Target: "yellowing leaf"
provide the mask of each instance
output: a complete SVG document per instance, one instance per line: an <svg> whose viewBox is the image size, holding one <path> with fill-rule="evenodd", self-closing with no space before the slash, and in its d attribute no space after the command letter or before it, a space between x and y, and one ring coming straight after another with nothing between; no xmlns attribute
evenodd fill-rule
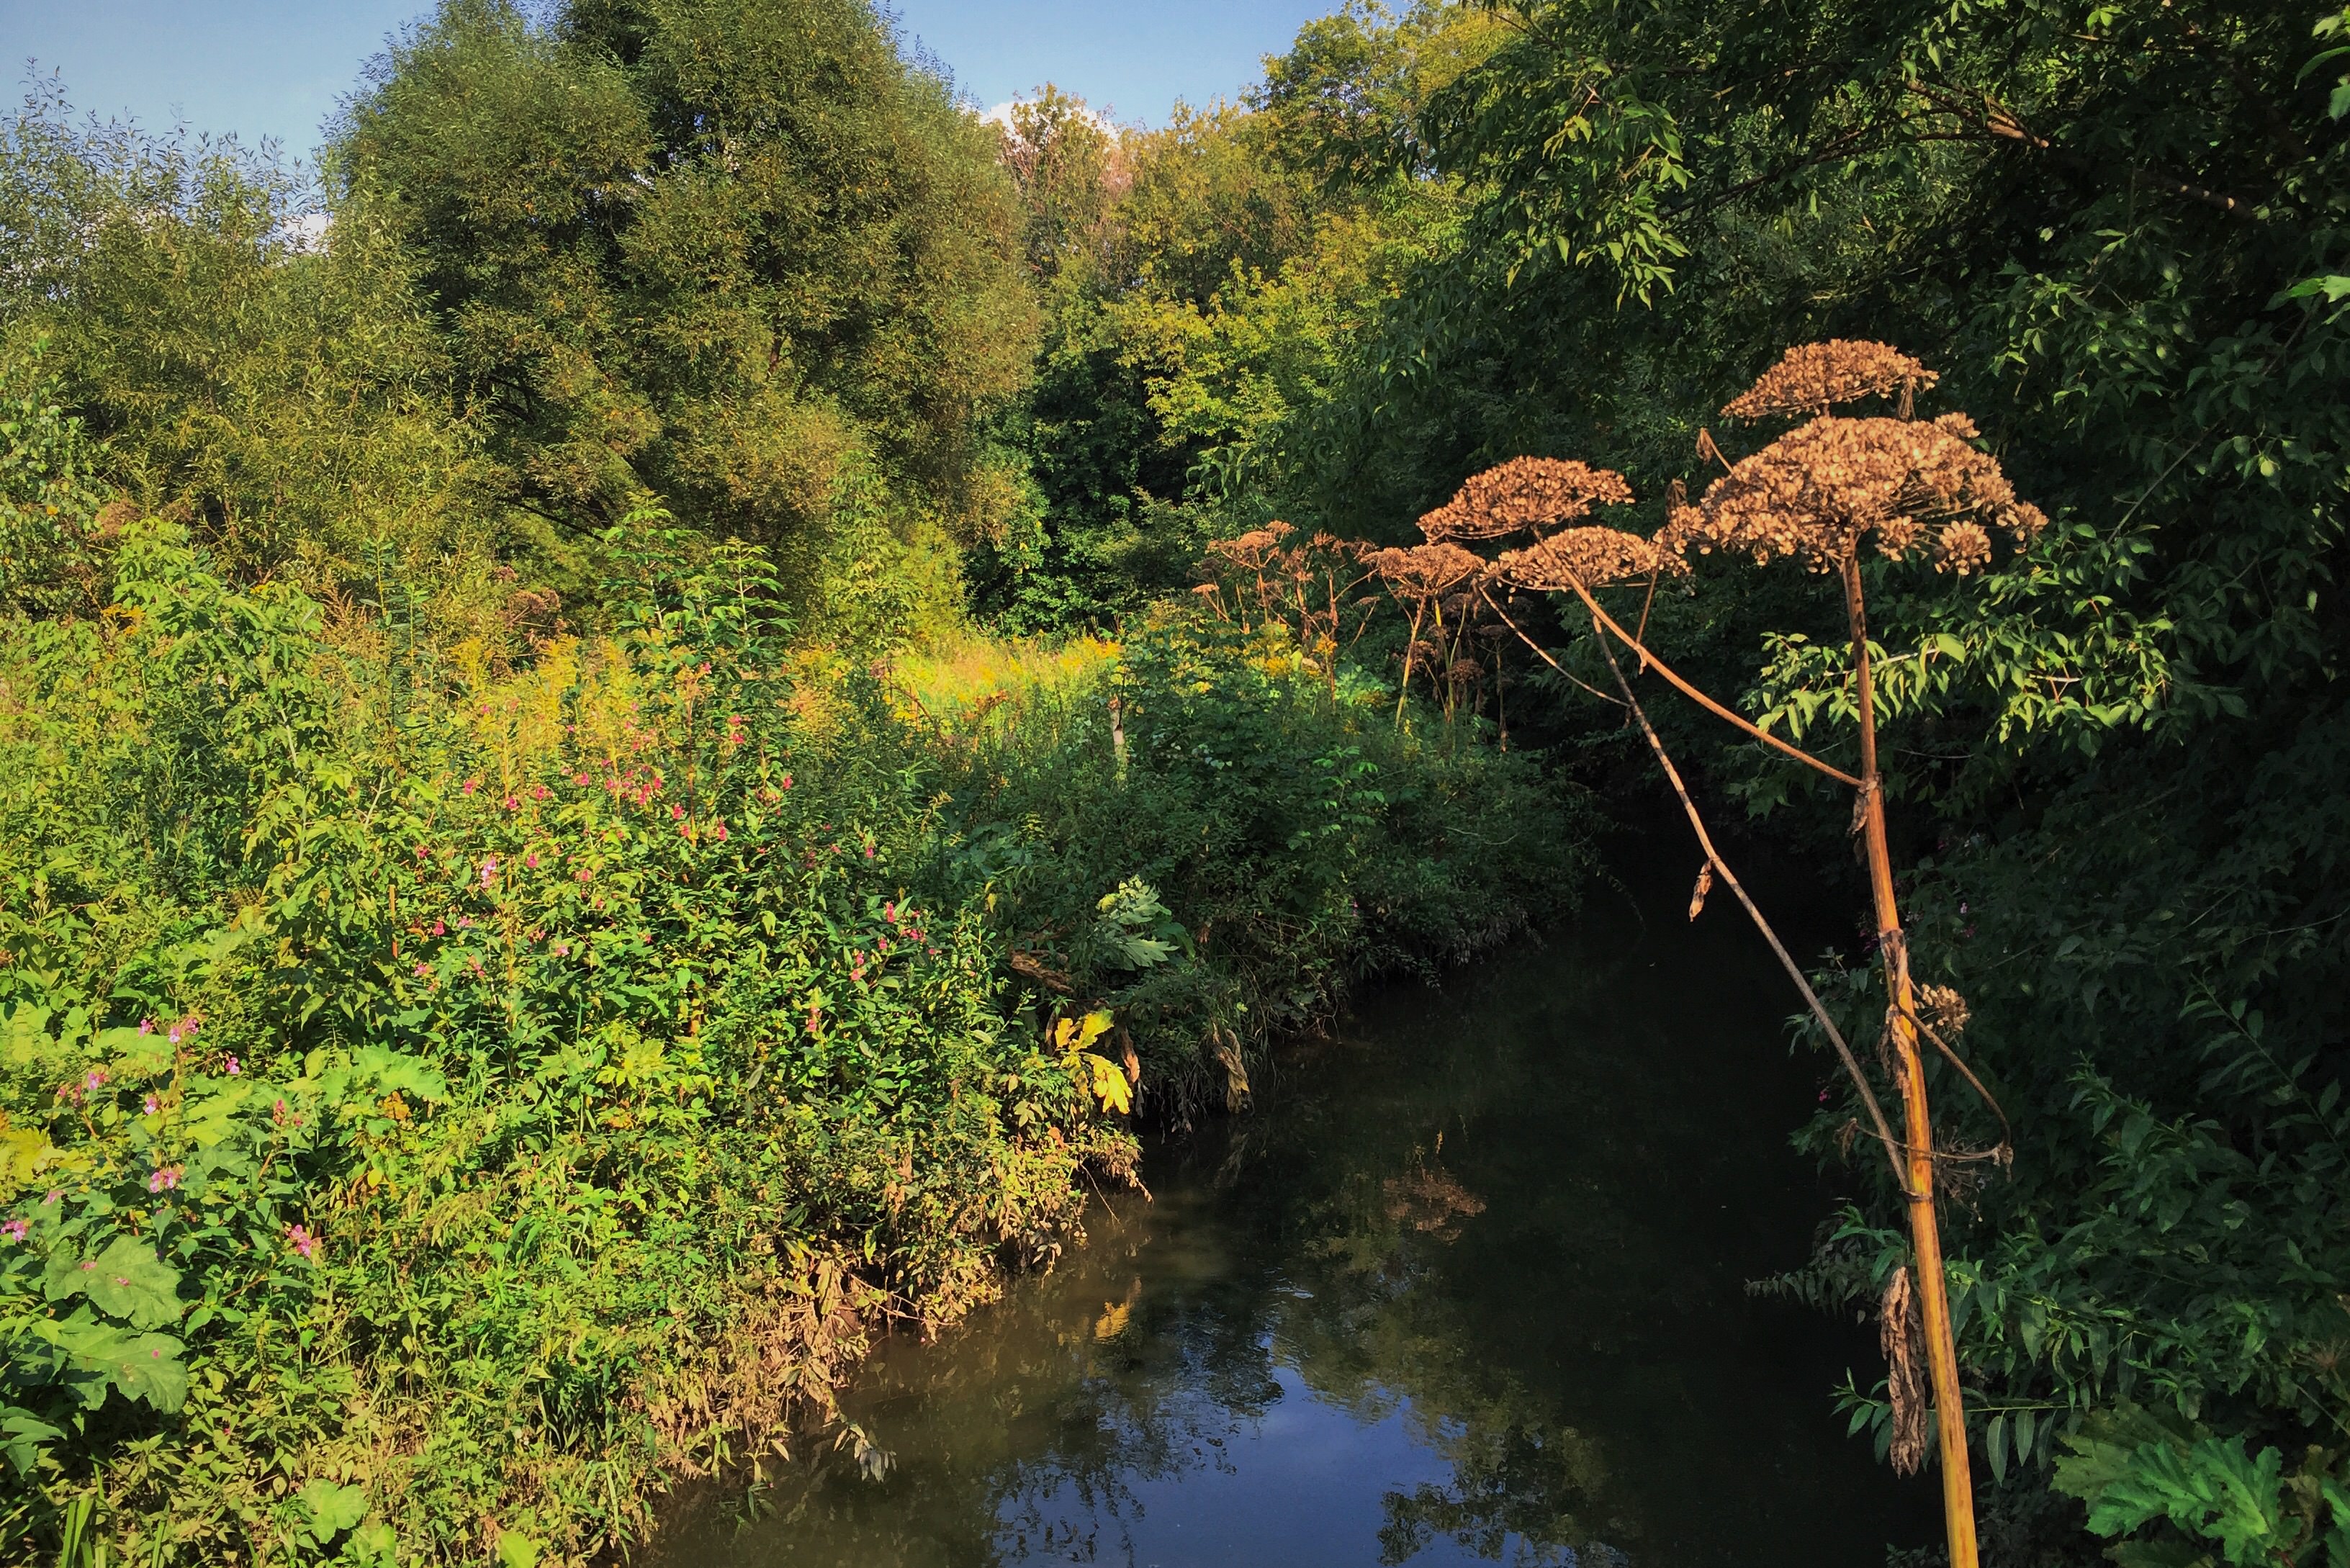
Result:
<svg viewBox="0 0 2350 1568"><path fill-rule="evenodd" d="M1091 1092L1106 1109L1123 1114L1130 1113L1132 1106L1132 1087L1121 1066L1100 1055L1087 1052L1082 1054L1082 1061L1091 1069Z"/></svg>
<svg viewBox="0 0 2350 1568"><path fill-rule="evenodd" d="M1087 1014L1074 1046L1080 1050L1087 1048L1112 1026L1114 1021L1111 1013L1105 1010L1097 1010Z"/></svg>
<svg viewBox="0 0 2350 1568"><path fill-rule="evenodd" d="M1097 1341L1107 1341L1116 1338L1127 1325L1131 1311L1131 1303L1105 1303L1105 1313L1094 1326L1093 1333Z"/></svg>

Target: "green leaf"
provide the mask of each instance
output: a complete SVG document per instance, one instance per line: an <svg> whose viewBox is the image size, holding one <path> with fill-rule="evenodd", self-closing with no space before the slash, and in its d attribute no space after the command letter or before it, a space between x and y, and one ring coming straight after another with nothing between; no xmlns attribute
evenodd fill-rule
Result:
<svg viewBox="0 0 2350 1568"><path fill-rule="evenodd" d="M52 1303L78 1295L85 1295L99 1311L140 1328L154 1328L178 1321L183 1307L177 1295L181 1272L160 1260L151 1246L126 1236L118 1236L99 1254L79 1257L68 1244L51 1253L45 1274L45 1294Z"/></svg>
<svg viewBox="0 0 2350 1568"><path fill-rule="evenodd" d="M67 1380L77 1387L86 1409L100 1408L110 1387L129 1398L144 1400L160 1412L172 1413L184 1404L189 1378L182 1357L185 1347L176 1339L158 1334L130 1334L109 1324L70 1320L52 1326L48 1336L68 1355L73 1373Z"/></svg>
<svg viewBox="0 0 2350 1568"><path fill-rule="evenodd" d="M496 1551L499 1568L536 1568L543 1546L537 1540L517 1531L506 1530L500 1532Z"/></svg>
<svg viewBox="0 0 2350 1568"><path fill-rule="evenodd" d="M308 1518L310 1532L323 1544L340 1532L357 1526L366 1514L367 1496L363 1487L338 1484L321 1479L314 1479L304 1485L296 1494L296 1501Z"/></svg>

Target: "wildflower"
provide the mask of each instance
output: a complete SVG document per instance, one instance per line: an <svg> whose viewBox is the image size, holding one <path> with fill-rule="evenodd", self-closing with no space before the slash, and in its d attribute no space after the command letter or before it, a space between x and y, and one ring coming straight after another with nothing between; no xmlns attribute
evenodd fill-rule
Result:
<svg viewBox="0 0 2350 1568"><path fill-rule="evenodd" d="M898 922L894 901L885 902L883 912L885 921L896 926Z"/></svg>
<svg viewBox="0 0 2350 1568"><path fill-rule="evenodd" d="M430 973L430 968L428 964L420 961L413 965L413 972L416 977L421 978Z"/></svg>
<svg viewBox="0 0 2350 1568"><path fill-rule="evenodd" d="M62 1189L48 1189L42 1201L45 1207L57 1205L62 1198Z"/></svg>
<svg viewBox="0 0 2350 1568"><path fill-rule="evenodd" d="M501 802L504 810L513 811L519 808L520 801L516 796L510 794Z"/></svg>
<svg viewBox="0 0 2350 1568"><path fill-rule="evenodd" d="M462 916L457 923L460 929L469 929L475 924L470 916Z"/></svg>
<svg viewBox="0 0 2350 1568"><path fill-rule="evenodd" d="M149 1190L152 1193L176 1189L180 1185L184 1173L182 1166L159 1167L150 1177L148 1184Z"/></svg>
<svg viewBox="0 0 2350 1568"><path fill-rule="evenodd" d="M556 942L553 948L553 953L558 957L568 957L571 951L570 945L567 942Z"/></svg>
<svg viewBox="0 0 2350 1568"><path fill-rule="evenodd" d="M306 1226L292 1223L286 1228L286 1240L297 1254L306 1261L313 1261L318 1240Z"/></svg>
<svg viewBox="0 0 2350 1568"><path fill-rule="evenodd" d="M432 852L428 846L421 845L415 848L415 857L420 861L430 859Z"/></svg>
<svg viewBox="0 0 2350 1568"><path fill-rule="evenodd" d="M589 775L583 772L574 775L574 782L576 785L585 787L589 782Z"/></svg>
<svg viewBox="0 0 2350 1568"><path fill-rule="evenodd" d="M480 783L479 779L470 778L463 782L462 788L463 794L469 797L474 793Z"/></svg>
<svg viewBox="0 0 2350 1568"><path fill-rule="evenodd" d="M875 858L875 848L870 845L867 845L863 850L864 858L870 859Z"/></svg>
<svg viewBox="0 0 2350 1568"><path fill-rule="evenodd" d="M793 787L793 775L786 772L782 777L780 782L782 789L788 790Z"/></svg>
<svg viewBox="0 0 2350 1568"><path fill-rule="evenodd" d="M151 1033L156 1026L155 1020L150 1015L141 1019L137 1026L137 1033L142 1037Z"/></svg>
<svg viewBox="0 0 2350 1568"><path fill-rule="evenodd" d="M275 1100L272 1112L273 1122L282 1126L287 1119L288 1114L286 1103L283 1097L279 1097Z"/></svg>
<svg viewBox="0 0 2350 1568"><path fill-rule="evenodd" d="M437 937L446 934L446 924L441 919L436 919L432 928L432 934Z"/></svg>
<svg viewBox="0 0 2350 1568"><path fill-rule="evenodd" d="M236 1055L231 1054L224 1058L224 1075L233 1077L241 1075L241 1062Z"/></svg>
<svg viewBox="0 0 2350 1568"><path fill-rule="evenodd" d="M7 1235L11 1241L21 1243L25 1241L29 1229L29 1221L21 1218L16 1218L0 1225L0 1232Z"/></svg>
<svg viewBox="0 0 2350 1568"><path fill-rule="evenodd" d="M538 866L538 856L534 852L526 855L525 860L525 869L536 869Z"/></svg>
<svg viewBox="0 0 2350 1568"><path fill-rule="evenodd" d="M671 807L671 815L673 820L681 819L685 815L684 809L681 805L673 804Z"/></svg>
<svg viewBox="0 0 2350 1568"><path fill-rule="evenodd" d="M109 1075L103 1068L90 1068L85 1076L84 1088L93 1092L109 1081Z"/></svg>
<svg viewBox="0 0 2350 1568"><path fill-rule="evenodd" d="M543 801L548 797L549 792L545 784L535 785L532 791L533 799Z"/></svg>
<svg viewBox="0 0 2350 1568"><path fill-rule="evenodd" d="M483 887L487 888L491 885L498 871L500 863L496 857L493 856L484 859L480 869L480 879Z"/></svg>
<svg viewBox="0 0 2350 1568"><path fill-rule="evenodd" d="M728 830L722 820L715 823L712 829L712 836L718 842L724 842L728 836Z"/></svg>
<svg viewBox="0 0 2350 1568"><path fill-rule="evenodd" d="M143 1114L151 1116L160 1113L160 1100L156 1095L150 1093L143 1097Z"/></svg>

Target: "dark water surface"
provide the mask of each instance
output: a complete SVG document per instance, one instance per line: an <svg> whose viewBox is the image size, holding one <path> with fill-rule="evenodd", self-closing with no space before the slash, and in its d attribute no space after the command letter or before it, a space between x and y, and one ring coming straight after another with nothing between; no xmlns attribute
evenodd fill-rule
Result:
<svg viewBox="0 0 2350 1568"><path fill-rule="evenodd" d="M1929 1493L1894 1481L1833 1414L1829 1392L1850 1366L1865 1385L1882 1375L1862 1330L1743 1293L1742 1281L1800 1263L1827 1200L1784 1139L1816 1094L1815 1063L1789 1060L1781 1023L1791 998L1726 898L1690 927L1678 886L1631 901L1602 892L1576 929L1428 990L1374 992L1333 1038L1288 1049L1254 1114L1155 1149L1144 1170L1156 1201L1115 1194L1089 1218L1090 1241L933 1344L886 1343L843 1403L890 1461L878 1481L828 1443L691 1509L664 1539L659 1562L699 1568L952 1568L985 1564L1572 1564L1581 1568L1860 1568L1931 1532Z"/></svg>

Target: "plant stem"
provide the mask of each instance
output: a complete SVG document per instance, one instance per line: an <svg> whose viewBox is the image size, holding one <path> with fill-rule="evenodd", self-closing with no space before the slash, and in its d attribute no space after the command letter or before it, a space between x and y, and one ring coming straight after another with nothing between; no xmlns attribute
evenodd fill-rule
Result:
<svg viewBox="0 0 2350 1568"><path fill-rule="evenodd" d="M1886 967L1892 1033L1903 1091L1913 1250L1935 1402L1950 1568L1977 1568L1978 1562L1965 1422L1935 1204L1932 1137L1923 1066L1915 1025L1911 981L1890 867L1874 727L1873 691L1863 593L1856 555L1846 553L1842 567L1858 693L1862 777L1858 799L1880 950Z"/></svg>
<svg viewBox="0 0 2350 1568"><path fill-rule="evenodd" d="M1859 1063L1804 972L1714 845L1679 774L1649 721L1614 655L1605 630L1595 622L1595 633L1627 707L1680 804L1709 865L1737 898L1793 981L1838 1054L1870 1116L1876 1134L1887 1154L1895 1180L1907 1192L1900 1151ZM1528 645L1556 668L1555 661L1529 639Z"/></svg>
<svg viewBox="0 0 2350 1568"><path fill-rule="evenodd" d="M1679 675L1649 650L1638 638L1626 631L1600 607L1583 584L1569 577L1569 585L1596 620L1639 656L1644 672L1652 668L1670 684L1702 707L1761 742L1850 787L1860 788L1863 782L1762 729L1716 701Z"/></svg>

